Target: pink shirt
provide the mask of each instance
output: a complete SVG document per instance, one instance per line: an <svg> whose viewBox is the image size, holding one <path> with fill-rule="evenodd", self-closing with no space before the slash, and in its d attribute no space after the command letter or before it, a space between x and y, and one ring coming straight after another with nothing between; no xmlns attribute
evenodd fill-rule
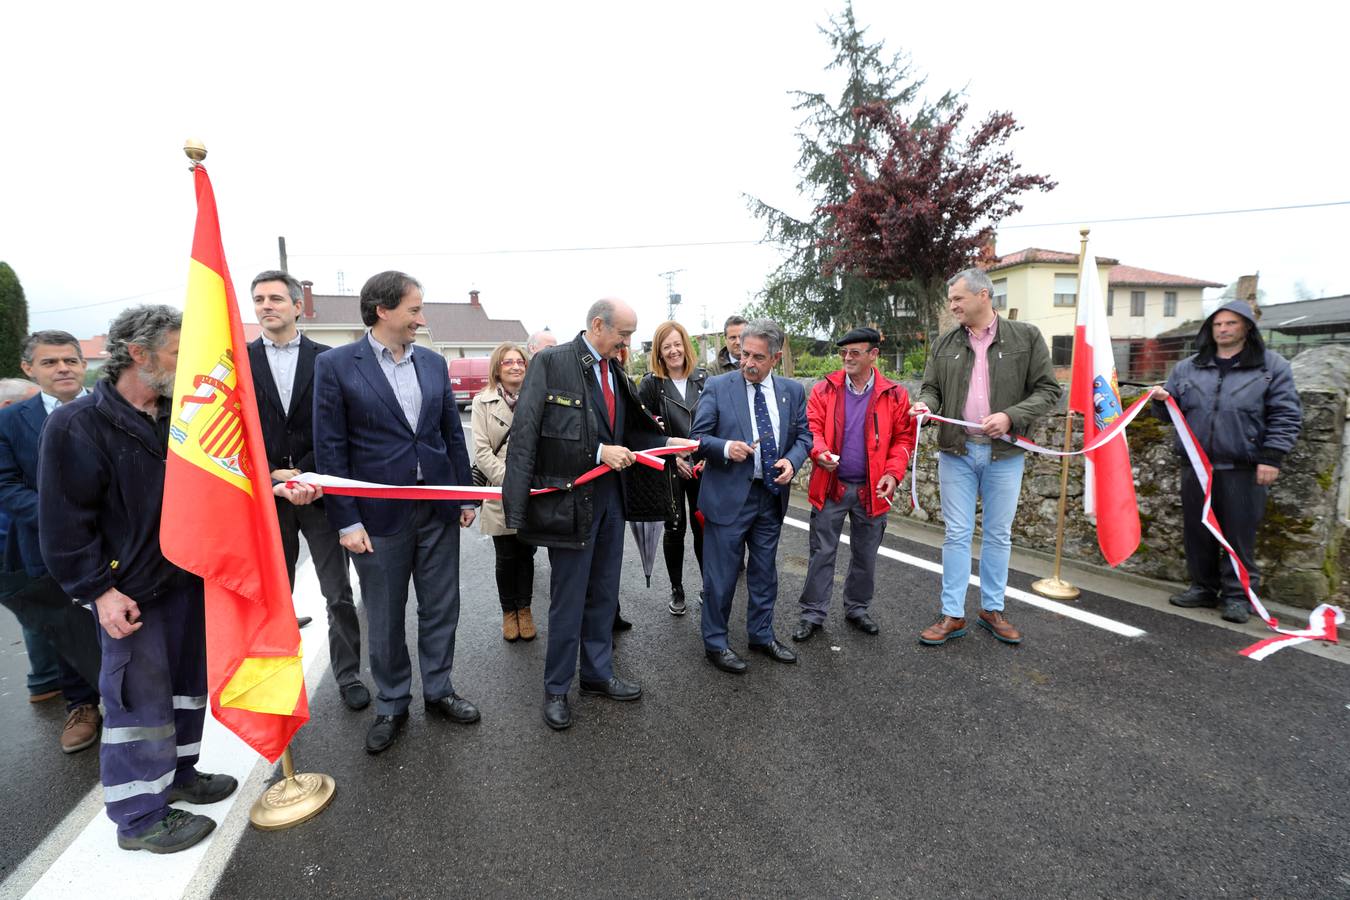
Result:
<svg viewBox="0 0 1350 900"><path fill-rule="evenodd" d="M974 360L963 416L968 421L979 422L991 414L989 395L990 386L989 381L988 352L997 337L998 317L996 313L988 326L978 332L966 328L970 344L974 352ZM978 429L967 428L968 432L974 434L983 433Z"/></svg>

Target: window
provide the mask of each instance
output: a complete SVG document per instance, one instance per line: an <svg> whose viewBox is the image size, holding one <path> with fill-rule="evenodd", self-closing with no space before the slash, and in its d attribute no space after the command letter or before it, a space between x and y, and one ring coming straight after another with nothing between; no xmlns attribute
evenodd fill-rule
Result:
<svg viewBox="0 0 1350 900"><path fill-rule="evenodd" d="M1007 308L1007 279L999 279L993 281L993 288L992 305L994 309L1002 310Z"/></svg>
<svg viewBox="0 0 1350 900"><path fill-rule="evenodd" d="M1008 318L1011 320L1018 320L1018 308L1013 308L1008 311Z"/></svg>
<svg viewBox="0 0 1350 900"><path fill-rule="evenodd" d="M1068 366L1072 364L1073 344L1073 335L1058 335L1052 337L1052 364L1056 366Z"/></svg>
<svg viewBox="0 0 1350 900"><path fill-rule="evenodd" d="M1053 305L1057 307L1071 307L1076 305L1077 276L1070 274L1055 274L1054 279L1054 296Z"/></svg>
<svg viewBox="0 0 1350 900"><path fill-rule="evenodd" d="M1177 317L1177 292L1169 291L1164 293L1163 315L1166 317Z"/></svg>
<svg viewBox="0 0 1350 900"><path fill-rule="evenodd" d="M1114 315L1114 291L1108 289L1106 303L1106 315L1109 317Z"/></svg>
<svg viewBox="0 0 1350 900"><path fill-rule="evenodd" d="M1131 291L1131 306L1130 315L1133 317L1143 317L1145 314L1145 291Z"/></svg>

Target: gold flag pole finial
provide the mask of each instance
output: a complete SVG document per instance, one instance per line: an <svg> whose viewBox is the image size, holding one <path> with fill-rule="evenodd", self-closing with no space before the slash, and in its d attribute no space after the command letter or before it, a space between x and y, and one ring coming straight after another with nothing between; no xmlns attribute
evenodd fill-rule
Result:
<svg viewBox="0 0 1350 900"><path fill-rule="evenodd" d="M1077 587L1061 578L1061 567L1065 532L1067 491L1070 457L1064 455L1061 462L1061 480L1057 519L1056 548L1052 577L1040 579L1032 583L1032 590L1048 598L1063 601L1076 599L1081 593ZM1089 228L1083 227L1080 231L1079 282L1083 279ZM1066 453L1072 449L1073 410L1066 407L1064 449ZM1077 296L1075 302L1075 331L1077 320ZM1070 381L1072 386L1072 361L1071 356ZM1096 277L1095 271L1091 276Z"/></svg>
<svg viewBox="0 0 1350 900"><path fill-rule="evenodd" d="M204 143L196 139L189 138L185 142L183 149L184 153L192 162L192 170L206 158L207 152Z"/></svg>

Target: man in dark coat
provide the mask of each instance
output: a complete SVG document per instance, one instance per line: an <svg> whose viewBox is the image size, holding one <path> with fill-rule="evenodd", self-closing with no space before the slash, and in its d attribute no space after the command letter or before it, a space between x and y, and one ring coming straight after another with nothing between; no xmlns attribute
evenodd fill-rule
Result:
<svg viewBox="0 0 1350 900"><path fill-rule="evenodd" d="M510 434L503 500L507 526L516 529L519 539L549 548L551 572L548 645L546 661L544 719L551 729L562 730L573 724L567 696L581 656L581 692L626 702L641 698L641 686L613 675L613 625L617 609L626 517L663 520L669 496L648 509L634 509L636 482L607 474L578 487L574 480L601 463L618 472L635 464L634 450L693 443L685 439L667 438L641 403L631 382L617 361L636 329L636 313L624 301L605 299L594 303L587 314L588 327L570 342L544 349L532 360L518 401ZM555 488L555 492L530 497L532 488ZM664 475L653 470L657 486L665 487Z"/></svg>
<svg viewBox="0 0 1350 900"><path fill-rule="evenodd" d="M1204 322L1197 336L1196 353L1178 363L1163 388L1153 389L1159 401L1173 396L1212 466L1212 507L1220 528L1249 573L1254 591L1260 576L1255 557L1256 533L1265 512L1267 495L1299 433L1303 413L1290 366L1283 357L1265 348L1251 306L1237 299L1224 304ZM1230 562L1224 559L1220 545L1200 520L1205 493L1177 438L1176 450L1182 455L1181 480L1185 551L1191 584L1185 592L1170 597L1171 604L1185 608L1222 606L1222 619L1239 623L1248 620L1249 601ZM1162 403L1156 402L1155 411L1162 417L1168 416Z"/></svg>

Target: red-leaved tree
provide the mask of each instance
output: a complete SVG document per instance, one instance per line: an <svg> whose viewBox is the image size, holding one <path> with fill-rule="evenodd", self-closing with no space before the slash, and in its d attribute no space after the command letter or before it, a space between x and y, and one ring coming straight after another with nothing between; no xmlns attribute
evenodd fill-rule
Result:
<svg viewBox="0 0 1350 900"><path fill-rule="evenodd" d="M1056 185L1047 176L1024 174L1005 144L1019 128L1010 113L993 113L965 139L960 134L967 107L962 104L937 113L937 119L917 128L885 104L875 103L856 107L853 115L869 126L870 139L838 154L850 182L846 200L820 206L830 225L820 243L825 271L876 280L890 285L891 318L918 312L931 333L946 297L946 277L973 264L993 236L998 222L1021 209L1017 197L1028 190L1050 191Z"/></svg>

